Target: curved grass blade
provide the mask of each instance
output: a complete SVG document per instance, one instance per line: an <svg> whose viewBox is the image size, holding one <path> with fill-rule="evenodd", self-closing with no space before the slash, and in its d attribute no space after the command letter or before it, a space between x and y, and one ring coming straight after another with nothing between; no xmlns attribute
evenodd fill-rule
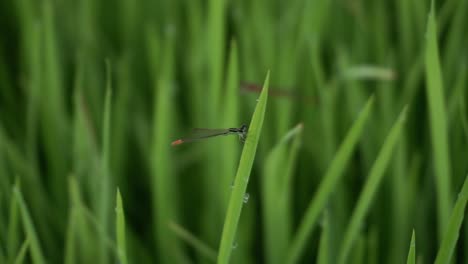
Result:
<svg viewBox="0 0 468 264"><path fill-rule="evenodd" d="M67 228L65 242L64 263L67 264L84 263L95 262L97 250L100 241L96 238L101 234L91 229L89 222L85 218L82 208L85 208L84 201L80 191L79 183L74 175L69 175L68 180L69 206L70 210L68 218Z"/></svg>
<svg viewBox="0 0 468 264"><path fill-rule="evenodd" d="M118 251L117 246L114 241L109 235L103 228L98 220L89 209L84 206L80 206L78 209L83 216L92 226L95 230L97 236L101 238L104 242L104 246L105 246L107 250L111 251L113 257L118 256Z"/></svg>
<svg viewBox="0 0 468 264"><path fill-rule="evenodd" d="M385 173L386 168L391 160L393 151L398 141L402 134L402 131L406 118L407 107L405 107L400 114L397 120L390 131L371 169L365 185L354 210L348 227L345 234L341 248L338 263L346 263L354 243L359 237L359 231L363 221L370 206L374 196Z"/></svg>
<svg viewBox="0 0 468 264"><path fill-rule="evenodd" d="M267 103L269 79L270 75L268 71L265 81L263 89L254 112L249 128L247 138L245 142L231 195L229 200L227 213L224 224L218 256L217 263L228 263L231 253L243 203L244 203L244 197L252 168L258 143L262 129Z"/></svg>
<svg viewBox="0 0 468 264"><path fill-rule="evenodd" d="M101 175L100 180L98 183L98 207L97 218L105 233L109 230L110 214L111 213L110 208L112 196L110 192L111 179L110 174L110 141L112 95L111 72L111 66L109 60L106 60L106 92L103 116L102 146L101 169ZM109 256L104 238L100 237L99 240L99 263L107 263Z"/></svg>
<svg viewBox="0 0 468 264"><path fill-rule="evenodd" d="M76 208L71 208L67 228L66 238L65 239L64 264L72 264L76 263L77 254L76 253L76 230L77 222L76 220L78 217Z"/></svg>
<svg viewBox="0 0 468 264"><path fill-rule="evenodd" d="M171 94L172 84L175 78L175 70L174 66L175 60L175 36L172 34L164 34L160 40L157 34L151 32L148 36L151 41L148 50L151 54L156 54L151 57L151 63L160 63L161 67L158 75L154 77L154 87L152 133L152 141L150 150L152 175L151 186L152 198L153 230L156 243L156 248L158 252L158 263L172 263L176 257L184 256L179 242L174 235L168 228L168 223L173 219L178 219L179 204L177 203L178 192L175 175L171 165L173 158L169 144L175 119L175 111L173 107ZM162 40L162 47L157 47Z"/></svg>
<svg viewBox="0 0 468 264"><path fill-rule="evenodd" d="M213 249L211 248L198 238L196 237L187 230L182 227L174 222L170 222L169 224L169 228L180 238L195 249L200 255L213 262L213 263L216 262L217 252Z"/></svg>
<svg viewBox="0 0 468 264"><path fill-rule="evenodd" d="M223 96L223 100L222 102L224 111L222 117L222 127L228 127L234 124L238 125L240 122L240 95L238 90L239 84L239 69L238 50L236 41L232 40L231 44L225 87L226 85L226 90ZM220 173L222 174L220 184L223 186L227 186L231 185L233 179L232 176L236 170L238 165L238 160L240 153L242 144L233 140L230 140L223 143L225 151L224 150ZM229 192L226 192L222 202L223 204L223 212L226 210L229 198Z"/></svg>
<svg viewBox="0 0 468 264"><path fill-rule="evenodd" d="M30 248L32 260L33 264L44 264L46 263L44 258L37 234L31 218L30 214L23 197L17 185L14 188L14 193L16 197L21 214L22 221L23 223L23 227L30 243Z"/></svg>
<svg viewBox="0 0 468 264"><path fill-rule="evenodd" d="M19 241L20 232L19 227L20 223L19 216L19 209L17 199L15 195L13 195L10 200L9 216L8 223L7 239L6 241L8 246L6 250L7 252L8 261L10 264L13 260L16 251L19 245ZM18 186L19 184L17 178L15 185Z"/></svg>
<svg viewBox="0 0 468 264"><path fill-rule="evenodd" d="M407 264L415 264L416 262L416 247L415 236L415 232L413 228L412 237L411 239L409 251L407 259Z"/></svg>
<svg viewBox="0 0 468 264"><path fill-rule="evenodd" d="M464 182L462 189L458 196L458 198L453 209L448 225L436 258L435 264L449 263L452 256L459 236L459 232L465 215L465 211L468 200L468 175L467 175Z"/></svg>
<svg viewBox="0 0 468 264"><path fill-rule="evenodd" d="M468 139L468 120L466 112L466 105L463 99L463 97L460 97L460 115L462 120L461 120L464 133L467 141Z"/></svg>
<svg viewBox="0 0 468 264"><path fill-rule="evenodd" d="M92 263L97 262L96 258L100 257L98 254L101 249L99 247L100 243L104 243L105 250L110 253L111 258L116 258L118 255L118 251L117 246L107 229L105 230L98 218L93 213L84 203L83 197L81 196L78 183L73 176L69 178L69 188L71 205L71 211L69 219L67 234L65 249L65 259L64 263Z"/></svg>
<svg viewBox="0 0 468 264"><path fill-rule="evenodd" d="M122 200L121 195L119 189L117 189L116 198L116 223L117 245L118 257L119 259L121 264L126 264L128 263L127 259L127 255L125 233L125 218Z"/></svg>
<svg viewBox="0 0 468 264"><path fill-rule="evenodd" d="M364 125L369 118L374 100L373 95L367 102L345 138L318 188L317 192L311 200L308 207L290 247L286 263L297 263L307 244L307 241L314 227L328 200L341 178L348 162L364 129Z"/></svg>
<svg viewBox="0 0 468 264"><path fill-rule="evenodd" d="M15 264L19 264L24 263L24 261L29 245L29 239L26 239L23 243L15 259Z"/></svg>
<svg viewBox="0 0 468 264"><path fill-rule="evenodd" d="M322 229L321 235L320 238L318 251L317 258L317 264L326 264L330 263L330 248L331 234L329 216L330 218L329 214L325 209L321 225Z"/></svg>
<svg viewBox="0 0 468 264"><path fill-rule="evenodd" d="M437 195L438 219L438 231L439 239L441 239L450 215L451 201L451 174L448 139L445 102L444 97L444 91L441 73L438 48L434 4L432 0L431 9L427 24L425 58L426 80L426 91L430 115L431 137L435 179Z"/></svg>
<svg viewBox="0 0 468 264"><path fill-rule="evenodd" d="M271 151L266 158L262 181L263 227L265 238L264 252L267 263L283 263L291 237L292 215L291 192L292 188L291 183L294 172L298 152L301 142L303 127L302 123L296 126L287 133Z"/></svg>

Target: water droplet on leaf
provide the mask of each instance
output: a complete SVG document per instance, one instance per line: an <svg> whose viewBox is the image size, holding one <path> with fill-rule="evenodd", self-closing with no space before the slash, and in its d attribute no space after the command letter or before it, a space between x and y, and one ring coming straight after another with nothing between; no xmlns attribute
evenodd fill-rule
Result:
<svg viewBox="0 0 468 264"><path fill-rule="evenodd" d="M245 193L243 198L243 202L246 203L248 202L250 194L249 196L249 193Z"/></svg>

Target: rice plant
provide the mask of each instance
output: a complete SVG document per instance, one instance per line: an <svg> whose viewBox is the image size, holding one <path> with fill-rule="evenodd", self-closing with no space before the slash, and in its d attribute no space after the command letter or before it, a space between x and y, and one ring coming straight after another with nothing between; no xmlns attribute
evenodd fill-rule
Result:
<svg viewBox="0 0 468 264"><path fill-rule="evenodd" d="M0 263L401 263L468 263L468 168L467 47L468 1L298 0L287 1L165 0L89 0L69 1L47 0L0 0ZM170 144L197 128L225 129L239 136L212 136L184 144Z"/></svg>

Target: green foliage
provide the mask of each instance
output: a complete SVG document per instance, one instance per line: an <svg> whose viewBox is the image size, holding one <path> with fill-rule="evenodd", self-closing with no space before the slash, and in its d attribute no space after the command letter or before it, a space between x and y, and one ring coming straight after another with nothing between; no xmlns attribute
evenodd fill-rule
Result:
<svg viewBox="0 0 468 264"><path fill-rule="evenodd" d="M312 200L311 200L296 234L292 241L287 259L288 263L296 263L303 252L307 244L307 240L311 233L331 194L336 187L346 168L346 166L359 139L364 129L365 124L371 112L374 100L372 96L368 101L357 119L347 134L343 142L337 152L331 164L318 188L318 190Z"/></svg>
<svg viewBox="0 0 468 264"><path fill-rule="evenodd" d="M122 198L119 190L117 188L116 199L116 233L119 259L121 264L126 264L128 263L127 256L125 228L125 214L124 212Z"/></svg>
<svg viewBox="0 0 468 264"><path fill-rule="evenodd" d="M458 196L458 198L452 211L451 216L448 223L447 231L444 236L439 250L435 262L437 264L446 263L450 262L457 242L459 237L462 223L466 214L465 212L468 201L468 175L465 179L463 186Z"/></svg>
<svg viewBox="0 0 468 264"><path fill-rule="evenodd" d="M441 237L447 225L451 203L451 171L447 130L447 118L443 85L440 66L437 39L434 4L432 5L428 20L428 24L426 36L425 63L426 73L426 86L429 109L432 148L433 147L434 172L437 193L439 236Z"/></svg>
<svg viewBox="0 0 468 264"><path fill-rule="evenodd" d="M410 244L408 254L407 260L407 264L415 264L416 262L416 247L415 234L414 230L413 230Z"/></svg>
<svg viewBox="0 0 468 264"><path fill-rule="evenodd" d="M266 157L264 172L262 176L262 194L263 214L263 228L266 238L264 250L266 258L268 263L282 263L285 258L285 254L288 248L292 235L291 203L293 178L298 157L298 153L302 137L303 123L297 125L286 134L274 147ZM287 164L282 161L287 159Z"/></svg>
<svg viewBox="0 0 468 264"><path fill-rule="evenodd" d="M229 263L231 253L240 216L242 207L248 197L246 194L247 187L255 157L258 144L262 130L267 104L270 75L268 71L263 88L249 126L247 139L245 141L238 169L232 188L221 238L219 249L217 263Z"/></svg>
<svg viewBox="0 0 468 264"><path fill-rule="evenodd" d="M24 229L27 237L30 242L31 255L33 263L41 264L45 263L44 256L41 247L39 239L30 214L23 197L20 191L16 185L14 188L14 194L16 197L21 215L23 225L23 229Z"/></svg>
<svg viewBox="0 0 468 264"><path fill-rule="evenodd" d="M383 145L369 173L369 175L357 202L356 208L353 211L348 228L346 230L342 244L339 257L339 263L345 263L350 253L354 241L358 239L359 230L375 194L384 175L393 153L393 151L402 133L403 126L406 119L407 108L405 107L394 124L385 140Z"/></svg>
<svg viewBox="0 0 468 264"><path fill-rule="evenodd" d="M468 1L331 1L321 0L265 1L99 0L59 1L12 0L0 2L0 197L0 263L210 263L392 263L427 263L467 263L468 235L466 210L468 162L467 48ZM173 147L170 143L194 128L233 128L250 122L246 143L240 142L235 136L219 137ZM418 233L417 252L414 233Z"/></svg>

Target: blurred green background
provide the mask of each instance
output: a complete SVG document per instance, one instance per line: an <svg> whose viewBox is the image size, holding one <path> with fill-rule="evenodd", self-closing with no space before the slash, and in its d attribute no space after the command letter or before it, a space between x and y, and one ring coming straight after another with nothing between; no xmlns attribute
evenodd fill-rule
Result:
<svg viewBox="0 0 468 264"><path fill-rule="evenodd" d="M465 210L468 186L460 193L468 171L467 46L468 1L436 1L429 19L430 1L310 0L275 1L181 0L78 0L0 0L0 263L216 263L228 201L243 146L234 135L173 147L170 142L189 134L192 127L225 128L249 124L266 75L270 69L270 91L264 124L231 256L232 263L405 263L410 249L416 249L416 263L432 263L438 254L452 256L452 263L468 263L468 224ZM417 244L409 247L413 228ZM122 204L116 205L117 187L120 191ZM441 256L438 263L449 263Z"/></svg>

